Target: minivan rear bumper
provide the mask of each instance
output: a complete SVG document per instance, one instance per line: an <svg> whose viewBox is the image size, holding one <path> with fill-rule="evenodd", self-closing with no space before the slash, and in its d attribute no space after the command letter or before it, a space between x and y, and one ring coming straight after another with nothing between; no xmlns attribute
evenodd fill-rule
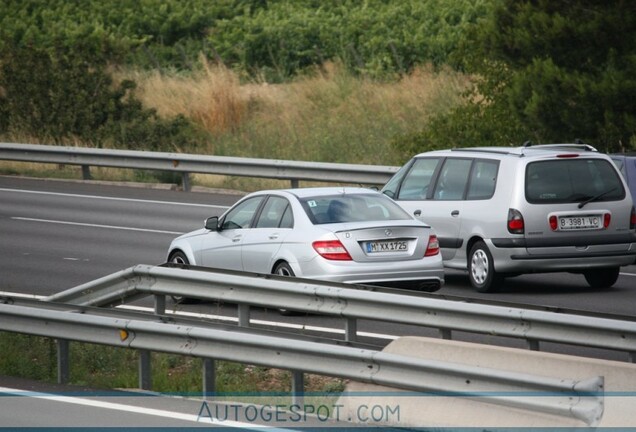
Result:
<svg viewBox="0 0 636 432"><path fill-rule="evenodd" d="M535 250L532 254L524 247L497 247L502 243L488 242L493 256L495 269L499 272L521 273L557 271L580 271L592 268L613 267L630 265L636 263L636 243L615 243L613 248L594 248L594 247L576 250L582 246L556 244L551 247L545 244L541 244L541 252ZM514 239L523 241L525 239Z"/></svg>
<svg viewBox="0 0 636 432"><path fill-rule="evenodd" d="M602 245L625 245L629 250L630 244L636 243L636 233L630 232L626 233L601 235L586 235L579 233L575 236L544 238L496 238L492 239L492 244L497 248L541 248L564 247L582 247Z"/></svg>

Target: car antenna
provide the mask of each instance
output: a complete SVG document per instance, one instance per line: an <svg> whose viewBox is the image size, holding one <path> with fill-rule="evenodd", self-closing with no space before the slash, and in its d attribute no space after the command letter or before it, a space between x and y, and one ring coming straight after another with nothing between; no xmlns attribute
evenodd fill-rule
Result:
<svg viewBox="0 0 636 432"><path fill-rule="evenodd" d="M523 143L522 147L521 156L525 156L523 149L530 147L534 144L533 143L531 140L527 140Z"/></svg>

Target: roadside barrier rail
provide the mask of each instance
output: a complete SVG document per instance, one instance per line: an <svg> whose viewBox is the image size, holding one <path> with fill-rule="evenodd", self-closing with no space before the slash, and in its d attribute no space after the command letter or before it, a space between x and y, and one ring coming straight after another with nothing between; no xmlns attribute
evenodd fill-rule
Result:
<svg viewBox="0 0 636 432"><path fill-rule="evenodd" d="M387 166L329 163L202 155L174 153L59 146L11 143L0 143L0 160L6 160L76 165L82 166L83 179L91 179L90 166L166 171L182 173L182 188L187 191L191 190L189 174L195 173L289 180L294 188L298 187L300 181L312 181L372 185L383 185L400 167Z"/></svg>
<svg viewBox="0 0 636 432"><path fill-rule="evenodd" d="M540 342L547 342L627 352L629 361L633 363L636 350L636 322L607 318L595 317L453 301L378 291L373 287L355 286L314 280L192 267L183 267L168 264L161 266L138 265L48 297L49 301L91 306L104 306L118 304L142 296L155 295L157 313L164 313L166 296L221 301L238 304L239 325L249 326L249 307L253 306L300 311L342 317L345 321L345 341L355 341L357 337L357 320L362 319L414 325L439 329L443 338L451 340L453 331L517 338L525 340L531 350L540 350Z"/></svg>
<svg viewBox="0 0 636 432"><path fill-rule="evenodd" d="M126 319L121 311L114 311L111 317L106 310L93 311L89 308L61 310L58 305L31 307L7 301L0 304L0 330L74 341L107 345L117 347L194 356L206 359L217 359L331 376L419 392L424 394L472 398L484 402L577 419L588 425L597 425L603 414L603 378L597 376L582 380L562 379L499 370L456 363L435 361L365 349L319 343L215 328L210 326L184 325L164 321L149 313L145 320L138 314Z"/></svg>

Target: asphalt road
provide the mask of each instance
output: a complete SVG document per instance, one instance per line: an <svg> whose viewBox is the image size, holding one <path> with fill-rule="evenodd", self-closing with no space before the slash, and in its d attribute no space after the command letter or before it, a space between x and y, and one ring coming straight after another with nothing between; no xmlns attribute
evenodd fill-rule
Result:
<svg viewBox="0 0 636 432"><path fill-rule="evenodd" d="M201 227L206 217L220 214L238 199L241 195L217 193L186 193L169 190L10 177L0 177L0 290L40 295L49 295L138 264L159 264L165 261L167 248L172 238L179 234ZM438 293L456 296L598 312L635 317L636 313L636 266L623 267L618 283L611 289L592 290L588 287L583 276L564 273L529 275L508 279L502 292L494 294L479 294L472 290L464 274L453 271L448 273L446 286Z"/></svg>
<svg viewBox="0 0 636 432"><path fill-rule="evenodd" d="M212 193L186 193L169 190L61 181L0 177L0 291L45 296L76 286L138 264L159 264L165 261L167 248L172 238L179 234L201 227L206 217L220 214L241 196L236 194ZM582 276L567 274L529 275L509 279L503 291L495 294L478 294L470 288L467 278L460 272L448 272L446 286L436 294L473 299L482 299L622 315L636 320L636 265L622 268L618 283L612 289L590 290ZM133 408L110 406L112 397L90 407L49 398L15 398L1 395L0 426L57 425L46 421L46 417L62 421L73 418L103 420L105 425L118 425L110 422L112 409L120 409L117 420L129 425L157 425L183 427L190 426L196 413L191 406L187 406L185 421L165 421L174 408L157 406L157 411L140 412ZM276 324L284 319L286 325L296 325L308 332L313 328L324 334L342 332L342 320L321 316L280 317L277 311L254 311L251 317ZM373 336L376 342L402 335L437 336L436 330L372 322L359 322L358 332ZM237 316L233 305L204 304L193 307L199 312L221 316ZM601 358L625 360L625 353L594 353ZM0 388L25 389L4 378L0 377ZM24 416L25 410L42 413L37 423ZM65 412L77 412L77 416L55 417L65 402ZM475 340L481 336L469 335L453 335L458 339ZM510 341L511 346L525 347L522 341ZM557 352L573 353L568 349L556 348Z"/></svg>

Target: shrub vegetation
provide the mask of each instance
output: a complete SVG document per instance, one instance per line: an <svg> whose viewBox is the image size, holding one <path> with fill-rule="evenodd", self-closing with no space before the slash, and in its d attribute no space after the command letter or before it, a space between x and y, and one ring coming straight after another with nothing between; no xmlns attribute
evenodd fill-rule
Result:
<svg viewBox="0 0 636 432"><path fill-rule="evenodd" d="M537 142L564 142L580 138L610 152L635 147L636 7L631 2L576 0L565 2L518 0L239 0L147 0L136 2L121 0L6 0L0 4L0 133L4 136L32 136L42 141L161 150L195 151L240 155L288 157L357 162L363 154L381 155L371 163L394 163L417 151L461 145L511 145L530 139ZM392 105L391 91L432 65L431 77L448 76L452 82L460 71L474 80L420 101L412 116ZM148 87L139 77L180 83L186 95L188 84L230 78L231 89L240 88L239 92L217 90L187 103L182 95L179 109L166 110L167 103L148 104L137 87ZM325 95L322 90L295 100L300 104L284 111L265 100L256 95L238 98L261 84L280 85L294 89L307 83L318 84L327 77L334 91ZM343 108L346 104L363 112L355 114ZM383 87L378 95L361 96ZM214 110L200 112L205 103ZM277 92L286 97L294 90Z"/></svg>

